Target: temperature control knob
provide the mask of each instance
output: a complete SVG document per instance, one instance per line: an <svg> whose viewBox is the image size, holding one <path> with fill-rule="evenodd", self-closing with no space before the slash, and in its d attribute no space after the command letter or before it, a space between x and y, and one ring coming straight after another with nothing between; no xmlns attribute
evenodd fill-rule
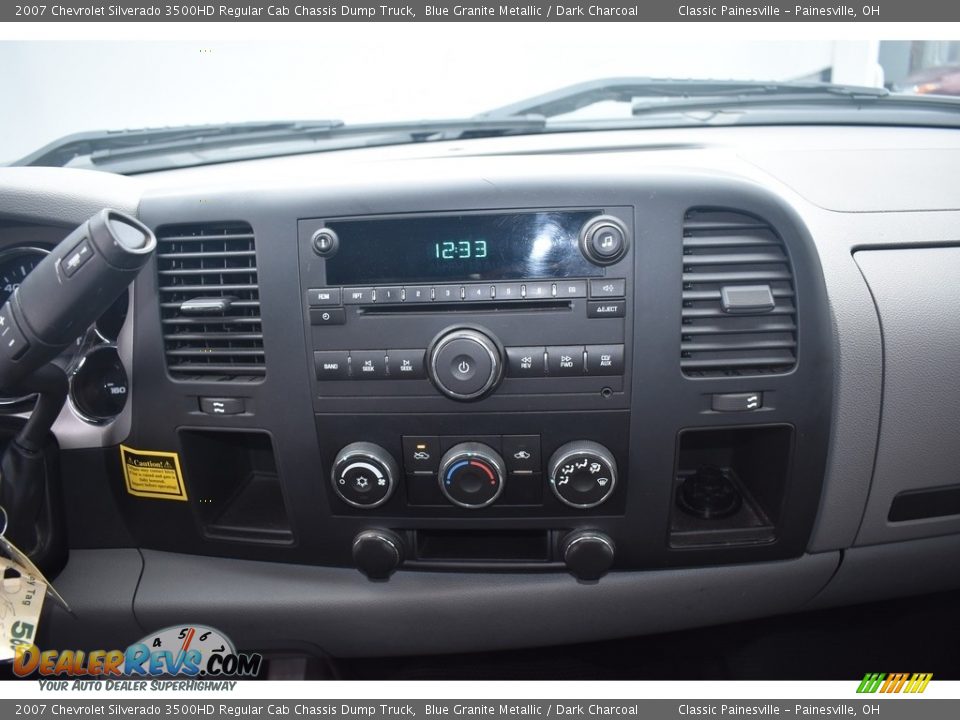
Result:
<svg viewBox="0 0 960 720"><path fill-rule="evenodd" d="M460 328L444 333L435 341L428 352L429 376L436 387L447 396L456 400L466 401L478 399L492 390L499 382L503 373L502 351L497 343L485 333L471 328Z"/></svg>
<svg viewBox="0 0 960 720"><path fill-rule="evenodd" d="M494 502L500 495L504 487L505 467L501 456L491 448L481 443L461 443L448 450L441 459L440 470L438 478L441 491L450 502L461 507L473 509L485 507Z"/></svg>
<svg viewBox="0 0 960 720"><path fill-rule="evenodd" d="M398 475L398 466L391 454L378 445L367 442L357 442L344 447L338 454L334 462L331 475L334 490L342 500L352 506L365 509L375 508L386 502L393 493Z"/></svg>
<svg viewBox="0 0 960 720"><path fill-rule="evenodd" d="M589 441L574 441L561 446L550 458L548 469L550 486L555 495L568 506L580 509L593 508L605 502L613 492L617 479L616 461L608 449L597 443Z"/></svg>

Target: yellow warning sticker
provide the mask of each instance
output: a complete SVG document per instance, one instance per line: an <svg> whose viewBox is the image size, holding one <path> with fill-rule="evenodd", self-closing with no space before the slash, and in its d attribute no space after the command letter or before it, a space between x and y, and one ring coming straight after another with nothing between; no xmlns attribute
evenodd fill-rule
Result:
<svg viewBox="0 0 960 720"><path fill-rule="evenodd" d="M121 445L120 447L121 459L127 491L134 496L163 499L186 501L187 496L177 453L137 450Z"/></svg>

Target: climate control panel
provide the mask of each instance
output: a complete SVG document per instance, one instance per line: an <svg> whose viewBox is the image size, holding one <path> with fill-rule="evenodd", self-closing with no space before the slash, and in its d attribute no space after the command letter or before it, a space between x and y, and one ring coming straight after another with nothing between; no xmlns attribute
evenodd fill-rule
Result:
<svg viewBox="0 0 960 720"><path fill-rule="evenodd" d="M373 440L355 441L351 430L362 426L370 417L355 418L348 426L333 421L327 437L336 444L329 472L335 512L368 516L483 517L502 515L511 517L566 516L617 514L623 506L627 465L627 415L618 412L551 417L541 434L517 425L515 434L392 434L392 430L427 428L432 425L432 418L387 417L387 433L372 433ZM456 416L440 416L438 427L455 427ZM563 436L552 431L550 422L580 436ZM495 423L493 416L484 422Z"/></svg>

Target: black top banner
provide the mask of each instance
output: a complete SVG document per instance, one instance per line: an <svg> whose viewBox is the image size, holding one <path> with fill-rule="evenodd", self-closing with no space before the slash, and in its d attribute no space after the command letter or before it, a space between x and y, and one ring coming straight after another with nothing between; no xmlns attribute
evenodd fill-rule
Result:
<svg viewBox="0 0 960 720"><path fill-rule="evenodd" d="M95 0L66 0L59 2L3 3L0 7L0 22L65 22L144 21L178 22L296 22L309 21L332 22L417 22L430 21L453 22L583 22L588 21L667 22L940 22L960 20L960 3L937 0L872 0L866 2L714 2L707 0L684 2L673 0L602 0L598 2L547 2L540 0L521 2L483 2L475 0L460 3L438 0L431 2L357 2L339 3L320 0L249 2L102 2Z"/></svg>

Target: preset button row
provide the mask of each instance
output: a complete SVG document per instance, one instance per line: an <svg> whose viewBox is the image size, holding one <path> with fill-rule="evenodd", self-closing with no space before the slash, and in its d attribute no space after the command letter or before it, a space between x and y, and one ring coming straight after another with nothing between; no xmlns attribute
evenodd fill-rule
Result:
<svg viewBox="0 0 960 720"><path fill-rule="evenodd" d="M477 283L448 285L387 286L352 288L312 288L307 291L308 306L313 307L334 307L344 305L390 304L444 302L469 302L583 298L589 297L596 298L623 297L625 293L625 279L566 279L553 281Z"/></svg>

